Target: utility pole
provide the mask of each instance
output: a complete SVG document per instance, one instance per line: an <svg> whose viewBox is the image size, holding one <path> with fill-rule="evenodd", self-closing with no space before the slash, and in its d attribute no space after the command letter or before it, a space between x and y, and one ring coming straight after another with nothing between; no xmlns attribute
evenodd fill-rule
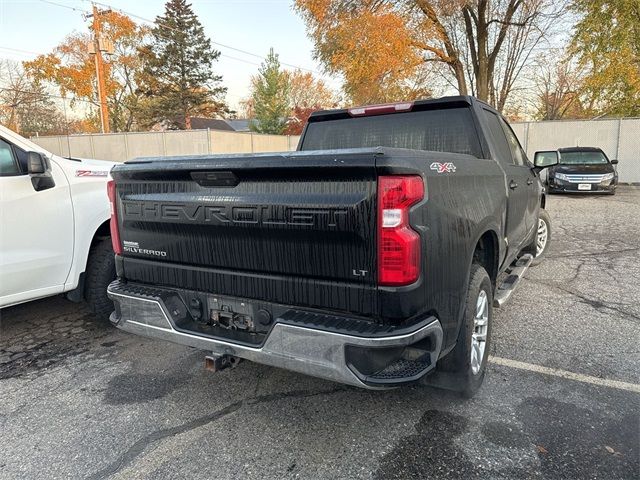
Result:
<svg viewBox="0 0 640 480"><path fill-rule="evenodd" d="M110 12L110 10L99 11L94 3L92 6L92 14L87 15L87 18L92 16L94 37L93 42L89 44L89 53L94 55L98 94L100 106L101 129L103 133L109 133L109 114L107 105L106 94L104 66L104 61L102 55L102 51L110 55L113 53L113 45L111 41L102 37L100 15Z"/></svg>

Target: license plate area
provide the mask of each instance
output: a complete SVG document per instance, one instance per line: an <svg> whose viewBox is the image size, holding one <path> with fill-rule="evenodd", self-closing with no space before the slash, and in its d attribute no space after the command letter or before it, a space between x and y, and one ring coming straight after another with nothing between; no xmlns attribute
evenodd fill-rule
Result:
<svg viewBox="0 0 640 480"><path fill-rule="evenodd" d="M591 184L580 183L579 185L578 183L578 190L584 191L587 190L591 190L592 186Z"/></svg>
<svg viewBox="0 0 640 480"><path fill-rule="evenodd" d="M273 321L281 311L274 311L275 305L266 302L214 295L202 292L187 291L183 290L179 293L168 295L164 300L174 325L178 331L245 344L254 345L260 345L273 325Z"/></svg>
<svg viewBox="0 0 640 480"><path fill-rule="evenodd" d="M254 305L243 300L231 298L213 296L208 298L208 320L212 326L218 327L230 330L238 330L252 332L256 331L254 320L255 316L255 309Z"/></svg>

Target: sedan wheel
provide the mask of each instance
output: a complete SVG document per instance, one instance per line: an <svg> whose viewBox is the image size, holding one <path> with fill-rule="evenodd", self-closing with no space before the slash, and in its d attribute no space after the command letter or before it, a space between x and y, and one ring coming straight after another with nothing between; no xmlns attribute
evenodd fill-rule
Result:
<svg viewBox="0 0 640 480"><path fill-rule="evenodd" d="M539 256L545 249L547 243L548 237L548 229L547 224L541 217L538 221L538 225L536 241L536 256Z"/></svg>

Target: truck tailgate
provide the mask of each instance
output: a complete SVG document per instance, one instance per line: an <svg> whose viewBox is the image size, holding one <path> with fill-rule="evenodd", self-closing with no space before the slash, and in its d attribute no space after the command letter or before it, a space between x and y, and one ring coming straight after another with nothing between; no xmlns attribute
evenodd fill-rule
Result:
<svg viewBox="0 0 640 480"><path fill-rule="evenodd" d="M197 157L135 161L115 168L112 173L117 186L119 224L124 258L150 260L157 266L166 265L194 266L200 269L228 270L237 273L287 277L288 281L300 278L375 286L376 258L376 193L375 150L358 150L318 155L308 152L285 155L253 155Z"/></svg>

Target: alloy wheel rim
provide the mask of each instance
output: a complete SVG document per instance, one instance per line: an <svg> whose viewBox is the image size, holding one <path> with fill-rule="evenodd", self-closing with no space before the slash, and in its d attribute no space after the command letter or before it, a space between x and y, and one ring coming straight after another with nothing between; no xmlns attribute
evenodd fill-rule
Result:
<svg viewBox="0 0 640 480"><path fill-rule="evenodd" d="M539 256L544 250L546 246L548 238L548 230L547 225L545 221L539 218L538 225L536 241L536 256Z"/></svg>
<svg viewBox="0 0 640 480"><path fill-rule="evenodd" d="M488 296L485 290L480 290L476 303L476 309L474 319L474 330L472 334L471 349L471 368L474 375L478 374L481 368L485 353L489 318L489 303Z"/></svg>

